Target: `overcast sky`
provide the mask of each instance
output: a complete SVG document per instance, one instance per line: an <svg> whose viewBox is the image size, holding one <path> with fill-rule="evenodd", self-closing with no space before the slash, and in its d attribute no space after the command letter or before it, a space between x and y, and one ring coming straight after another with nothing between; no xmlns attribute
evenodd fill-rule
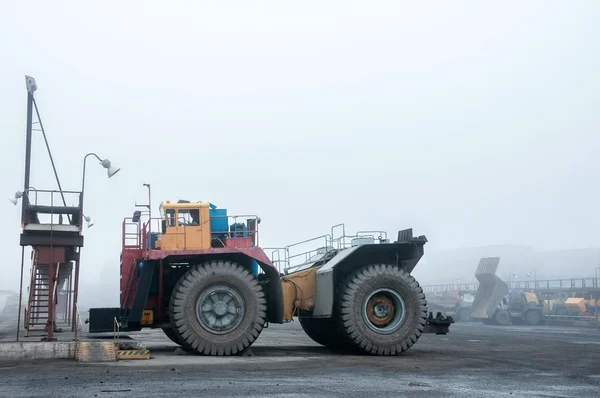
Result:
<svg viewBox="0 0 600 398"><path fill-rule="evenodd" d="M88 163L85 208L96 224L84 234L81 301L118 305L121 220L132 213L134 203L145 201L144 183L152 184L155 213L161 200L210 201L235 213L261 215L261 245L279 246L328 232L331 225L345 221L348 230L383 229L392 234L407 226L428 237L427 251L495 244L520 244L543 250L599 246L600 198L598 161L600 114L598 98L600 91L600 1L457 2L244 2L106 1L93 3L2 0L0 7L0 106L2 190L7 197L23 187L26 106L25 73L37 78L37 100L64 189L80 190L83 155L92 151L123 169L111 180L94 160ZM0 234L5 260L0 288L18 288L20 211L5 200L5 226ZM56 188L40 135L35 135L31 185L39 189ZM104 298L96 296L100 287L108 289Z"/></svg>

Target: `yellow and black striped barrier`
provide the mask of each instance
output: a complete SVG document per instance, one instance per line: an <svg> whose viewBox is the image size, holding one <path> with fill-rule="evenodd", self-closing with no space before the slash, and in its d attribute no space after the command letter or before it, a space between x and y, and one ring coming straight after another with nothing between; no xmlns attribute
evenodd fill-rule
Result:
<svg viewBox="0 0 600 398"><path fill-rule="evenodd" d="M150 350L116 350L116 356L118 360L145 360L150 359Z"/></svg>

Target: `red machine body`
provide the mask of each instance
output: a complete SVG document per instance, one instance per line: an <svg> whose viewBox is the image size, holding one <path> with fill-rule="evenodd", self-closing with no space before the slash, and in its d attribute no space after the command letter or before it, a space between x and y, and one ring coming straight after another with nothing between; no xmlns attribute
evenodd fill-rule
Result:
<svg viewBox="0 0 600 398"><path fill-rule="evenodd" d="M119 318L127 323L131 317L137 318L124 327L131 330L138 330L142 327L163 327L168 325L168 308L170 295L175 283L189 267L199 263L214 260L229 260L247 266L250 271L254 259L269 281L266 287L270 300L269 322L279 323L283 321L282 293L279 272L262 249L254 245L257 235L257 230L248 230L248 237L228 237L220 242L220 247L213 247L206 249L163 250L158 248L153 248L152 236L157 234L152 226L162 219L151 219L145 222L131 218L125 218L122 225L122 248L120 260L120 308L118 312ZM147 294L140 289L141 270L144 264L151 264L155 267ZM151 321L143 320L137 321L139 309L136 309L136 300L141 301L140 295L146 295L141 311L152 311ZM111 309L116 318L117 309Z"/></svg>

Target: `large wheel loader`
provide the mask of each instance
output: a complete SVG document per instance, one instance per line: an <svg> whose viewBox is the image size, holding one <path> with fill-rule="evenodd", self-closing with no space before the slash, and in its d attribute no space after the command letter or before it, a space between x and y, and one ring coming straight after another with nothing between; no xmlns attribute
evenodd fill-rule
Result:
<svg viewBox="0 0 600 398"><path fill-rule="evenodd" d="M306 260L292 267L290 254L279 270L259 246L258 235L259 218L254 216L233 216L209 203L180 201L176 204L167 201L160 204L160 218L141 221L142 213L138 211L123 221L123 243L121 255L121 283L120 308L91 308L89 316L89 333L113 331L116 322L121 331L136 331L145 328L161 328L170 339L190 352L207 355L229 355L240 354L250 347L269 323L285 323L297 318L307 335L317 343L334 349L380 355L396 355L410 348L423 333L446 334L453 318L428 313L425 294L411 273L423 254L423 247L427 241L424 236L413 237L411 229L400 231L395 242L356 235L347 242L346 235L334 240L332 236L325 236L326 246L306 255Z"/></svg>

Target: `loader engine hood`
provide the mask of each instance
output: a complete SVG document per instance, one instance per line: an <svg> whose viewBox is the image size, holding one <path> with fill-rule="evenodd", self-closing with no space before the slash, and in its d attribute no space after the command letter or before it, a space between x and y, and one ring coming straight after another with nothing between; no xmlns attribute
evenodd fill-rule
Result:
<svg viewBox="0 0 600 398"><path fill-rule="evenodd" d="M496 272L500 259L499 257L481 258L475 276L479 282L479 286L473 301L471 308L471 313L474 318L489 318L493 316L503 297L508 293L509 289L508 285L497 276Z"/></svg>

